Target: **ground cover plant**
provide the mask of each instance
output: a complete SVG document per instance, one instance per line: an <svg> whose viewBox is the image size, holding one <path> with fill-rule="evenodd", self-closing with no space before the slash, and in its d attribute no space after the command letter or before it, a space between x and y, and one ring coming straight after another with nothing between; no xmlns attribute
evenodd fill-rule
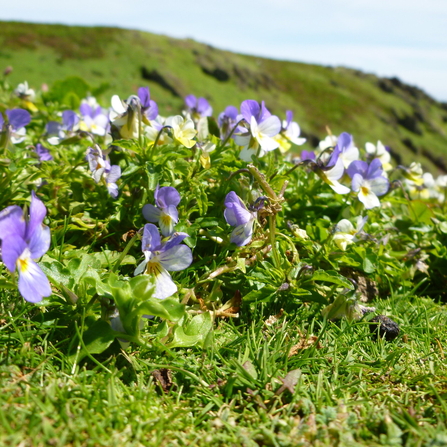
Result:
<svg viewBox="0 0 447 447"><path fill-rule="evenodd" d="M357 148L354 128L334 136L329 128L316 148L303 138L290 110L274 116L263 101L248 99L215 112L205 98L187 95L182 111L166 117L144 85L124 100L113 94L108 104L99 104L79 78L69 78L38 94L25 83L10 85L5 75L0 94L1 155L0 236L1 243L0 398L0 438L5 445L400 445L446 446L445 275L447 226L445 208L446 175L435 177L415 162L398 166L381 138Z"/></svg>

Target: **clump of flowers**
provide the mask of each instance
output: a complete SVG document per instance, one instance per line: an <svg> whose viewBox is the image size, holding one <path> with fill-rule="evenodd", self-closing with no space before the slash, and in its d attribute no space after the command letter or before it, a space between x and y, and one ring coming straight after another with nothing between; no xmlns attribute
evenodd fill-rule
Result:
<svg viewBox="0 0 447 447"><path fill-rule="evenodd" d="M33 191L32 195L29 216L25 216L23 210L18 206L10 206L0 212L0 229L1 251L2 260L12 274L17 270L19 275L18 284L19 291L26 301L35 303L52 294L51 287L47 278L35 261L46 253L50 245L50 229L42 223L46 214L46 207L36 196Z"/></svg>

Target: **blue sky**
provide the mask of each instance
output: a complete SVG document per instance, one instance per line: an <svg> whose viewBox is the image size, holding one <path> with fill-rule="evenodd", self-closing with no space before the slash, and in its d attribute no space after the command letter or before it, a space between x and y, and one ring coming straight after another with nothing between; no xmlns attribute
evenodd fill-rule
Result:
<svg viewBox="0 0 447 447"><path fill-rule="evenodd" d="M305 0L227 0L223 2L215 2L208 0L181 1L177 0L158 1L124 0L78 0L74 2L57 2L46 0L18 0L2 4L0 15L1 20L18 20L38 22L86 25L103 25L137 29L182 38L188 37L220 48L243 53L296 61L316 63L324 65L341 65L359 69L382 76L396 76L405 82L422 88L438 100L447 101L447 0Z"/></svg>

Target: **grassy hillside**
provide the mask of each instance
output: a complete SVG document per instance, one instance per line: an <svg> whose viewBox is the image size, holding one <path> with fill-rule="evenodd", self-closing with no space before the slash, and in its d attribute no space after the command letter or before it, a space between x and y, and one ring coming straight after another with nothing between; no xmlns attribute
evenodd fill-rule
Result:
<svg viewBox="0 0 447 447"><path fill-rule="evenodd" d="M0 67L12 66L14 70L9 76L12 84L26 80L37 90L43 82L50 85L55 81L74 75L82 76L93 88L107 84L101 99L105 106L114 92L126 97L140 86L148 85L163 114L173 113L181 108L184 96L191 93L209 98L216 116L228 104L238 105L247 98L265 100L271 112L283 117L286 109L293 110L303 132L309 139L309 146L313 146L326 135L326 125L335 134L345 131L352 133L359 147L367 141L375 142L379 139L391 147L398 161L405 163L418 159L431 171L447 171L447 104L435 101L421 90L404 84L397 78L388 79L341 67L330 67L274 60L231 53L189 40L180 40L144 32L116 28L43 25L13 22L0 22Z"/></svg>

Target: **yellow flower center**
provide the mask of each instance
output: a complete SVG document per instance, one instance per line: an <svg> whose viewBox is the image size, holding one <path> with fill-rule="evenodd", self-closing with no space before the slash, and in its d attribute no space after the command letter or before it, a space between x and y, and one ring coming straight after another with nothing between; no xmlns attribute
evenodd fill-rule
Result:
<svg viewBox="0 0 447 447"><path fill-rule="evenodd" d="M368 195L370 191L369 188L365 186L361 186L361 193L365 195Z"/></svg>
<svg viewBox="0 0 447 447"><path fill-rule="evenodd" d="M172 217L167 214L162 214L161 219L161 223L166 226L169 226L171 223Z"/></svg>
<svg viewBox="0 0 447 447"><path fill-rule="evenodd" d="M157 276L161 275L162 270L161 269L161 265L157 262L148 262L146 266L146 274Z"/></svg>

